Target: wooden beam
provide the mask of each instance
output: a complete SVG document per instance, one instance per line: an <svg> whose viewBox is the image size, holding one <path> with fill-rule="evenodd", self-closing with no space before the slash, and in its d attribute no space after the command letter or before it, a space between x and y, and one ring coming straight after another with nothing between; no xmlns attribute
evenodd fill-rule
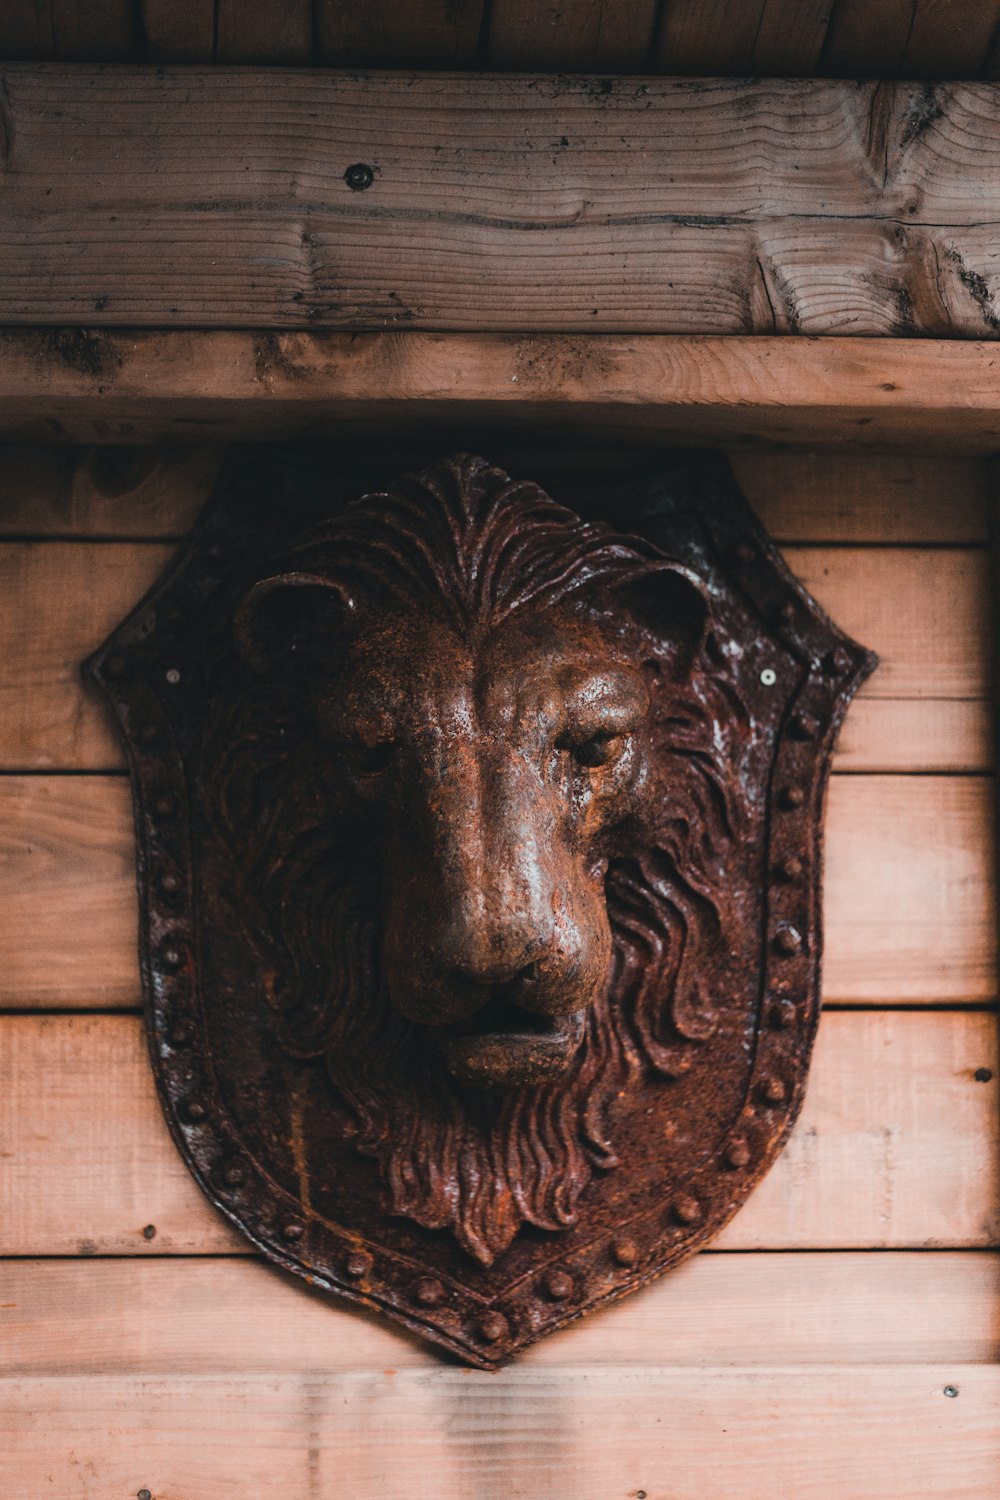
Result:
<svg viewBox="0 0 1000 1500"><path fill-rule="evenodd" d="M14 63L3 70L6 130L0 186L0 323L115 326L582 331L939 336L994 339L1000 334L1000 93L990 84L913 85L800 80L750 81L424 74L358 74L284 70L81 68Z"/></svg>
<svg viewBox="0 0 1000 1500"><path fill-rule="evenodd" d="M714 1245L720 1250L984 1248L1000 1244L1000 1111L998 1107L997 1018L984 1012L833 1012L823 1017L804 1111L775 1167ZM140 1020L129 1016L0 1017L0 1127L5 1155L0 1182L0 1255L153 1255L249 1253L250 1247L208 1203L187 1171L161 1117ZM990 1070L990 1082L976 1080L980 1069Z"/></svg>
<svg viewBox="0 0 1000 1500"><path fill-rule="evenodd" d="M398 333L343 334L208 332L115 332L75 329L0 331L0 438L25 442L137 443L283 439L413 440L480 445L525 438L563 448L604 443L635 448L678 442L875 444L971 455L1000 452L1000 350L993 343L921 340L749 338Z"/></svg>
<svg viewBox="0 0 1000 1500"><path fill-rule="evenodd" d="M1000 1349L994 1306L1000 1291L1000 1253L941 1251L923 1254L886 1252L757 1252L751 1265L738 1253L702 1253L614 1308L544 1340L519 1357L518 1369L559 1366L571 1361L594 1368L637 1364L799 1366L998 1361ZM0 1375L34 1376L147 1374L204 1376L258 1371L270 1374L331 1374L338 1371L395 1368L441 1369L438 1353L377 1317L309 1292L300 1282L249 1257L127 1257L7 1261L2 1267L3 1299L0 1303Z"/></svg>

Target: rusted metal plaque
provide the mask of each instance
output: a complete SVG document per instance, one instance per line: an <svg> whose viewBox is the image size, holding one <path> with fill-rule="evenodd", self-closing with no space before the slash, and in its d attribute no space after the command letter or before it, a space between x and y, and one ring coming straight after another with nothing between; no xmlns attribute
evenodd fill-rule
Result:
<svg viewBox="0 0 1000 1500"><path fill-rule="evenodd" d="M730 1219L776 1157L800 1108L819 1006L822 814L831 750L843 712L875 659L837 630L788 571L716 456L682 457L654 477L602 483L549 475L543 488L464 456L395 481L249 452L235 455L195 534L157 586L87 665L115 708L130 755L137 827L143 980L150 1051L167 1119L181 1153L207 1195L259 1249L313 1284L374 1307L479 1366L492 1366L557 1327L640 1286L704 1244Z"/></svg>

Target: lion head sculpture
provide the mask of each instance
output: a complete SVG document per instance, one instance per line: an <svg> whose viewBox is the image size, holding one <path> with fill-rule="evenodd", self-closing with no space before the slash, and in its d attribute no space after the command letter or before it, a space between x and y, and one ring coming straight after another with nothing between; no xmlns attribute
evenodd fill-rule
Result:
<svg viewBox="0 0 1000 1500"><path fill-rule="evenodd" d="M740 902L741 778L748 723L712 631L712 601L697 574L647 541L592 523L479 459L460 457L364 498L300 537L245 590L232 624L250 686L207 732L215 824L228 848L245 931L287 1054L323 1060L358 1150L378 1163L388 1210L430 1229L447 1229L478 1262L489 1266L523 1227L566 1229L594 1172L614 1169L623 1147L616 1130L634 1082L681 1075L724 998L706 991L701 974L726 971L727 916Z"/></svg>

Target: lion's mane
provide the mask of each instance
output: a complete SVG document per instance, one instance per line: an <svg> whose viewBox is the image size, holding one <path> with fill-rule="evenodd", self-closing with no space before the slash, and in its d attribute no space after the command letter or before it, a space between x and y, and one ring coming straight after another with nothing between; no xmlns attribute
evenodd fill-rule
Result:
<svg viewBox="0 0 1000 1500"><path fill-rule="evenodd" d="M356 1149L378 1162L388 1211L431 1229L449 1229L467 1253L489 1266L525 1224L556 1231L574 1225L580 1197L595 1173L615 1168L615 1106L642 1073L668 1078L682 1073L691 1045L709 1032L714 999L698 982L707 958L726 944L723 891L734 879L732 861L745 823L737 764L745 749L746 716L709 637L684 685L670 687L668 711L656 722L656 773L639 848L607 869L606 892L615 948L607 985L590 1013L583 1041L565 1074L546 1084L490 1095L463 1088L451 1078L427 1035L394 1012L381 974L378 850L376 837L318 812L314 776L295 703L272 683L267 692L254 684L219 707L203 748L216 798L209 814L229 853L235 902L285 1050L295 1058L324 1058L329 1077L350 1114ZM435 609L460 626L485 629L517 610L545 609L577 592L662 569L665 555L648 542L581 520L530 484L519 484L477 459L459 459L353 504L295 545L288 555L305 572L336 556L336 578L363 592L374 583L401 608ZM646 639L641 648L654 665L657 642Z"/></svg>

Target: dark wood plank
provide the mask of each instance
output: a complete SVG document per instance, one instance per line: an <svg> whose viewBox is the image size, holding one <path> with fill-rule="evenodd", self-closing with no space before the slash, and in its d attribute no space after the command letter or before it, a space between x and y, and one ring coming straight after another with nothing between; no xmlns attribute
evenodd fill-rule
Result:
<svg viewBox="0 0 1000 1500"><path fill-rule="evenodd" d="M766 76L789 77L812 76L817 72L834 0L765 0L748 65L743 71Z"/></svg>
<svg viewBox="0 0 1000 1500"><path fill-rule="evenodd" d="M895 77L904 54L919 0L835 0L822 55L822 69L828 76L878 78Z"/></svg>
<svg viewBox="0 0 1000 1500"><path fill-rule="evenodd" d="M343 0L315 0L315 13L317 61L332 66L438 68L475 66L479 62L485 0L408 0L404 6L397 0L368 0L363 4L348 4Z"/></svg>
<svg viewBox="0 0 1000 1500"><path fill-rule="evenodd" d="M5 0L0 9L0 62L42 60L54 57L54 44L51 0Z"/></svg>
<svg viewBox="0 0 1000 1500"><path fill-rule="evenodd" d="M849 77L952 79L978 77L984 68L1000 19L1000 6L993 0L971 4L966 0L838 0L834 6L822 58L822 71L830 76Z"/></svg>
<svg viewBox="0 0 1000 1500"><path fill-rule="evenodd" d="M986 546L996 485L988 461L895 450L860 450L845 447L768 449L757 446L729 451L738 482L771 535L780 543L821 544ZM222 447L104 446L81 449L42 443L31 446L5 445L0 453L0 539L174 539L185 534L211 491L222 457ZM651 451L599 450L575 442L551 452L532 443L529 430L501 442L494 436L486 455L514 474L542 473L570 466L614 474L657 461ZM428 458L427 444L393 447L386 434L382 462L386 476L418 466ZM337 463L342 449L329 443L330 463Z"/></svg>
<svg viewBox="0 0 1000 1500"><path fill-rule="evenodd" d="M966 0L916 0L913 22L899 68L900 76L925 79L978 77L984 67L1000 22L1000 3L996 0L977 0L972 5Z"/></svg>
<svg viewBox="0 0 1000 1500"><path fill-rule="evenodd" d="M124 62L136 57L139 40L136 8L131 0L100 0L99 5L90 0L51 0L54 57L64 61L99 62Z"/></svg>
<svg viewBox="0 0 1000 1500"><path fill-rule="evenodd" d="M528 71L563 70L609 73L642 71L647 67L657 13L656 0L550 0L542 5L535 0L492 0L488 33L487 66Z"/></svg>
<svg viewBox="0 0 1000 1500"><path fill-rule="evenodd" d="M766 76L785 77L808 76L815 73L827 30L832 0L738 0L664 0L654 64L659 72L701 76Z"/></svg>
<svg viewBox="0 0 1000 1500"><path fill-rule="evenodd" d="M762 23L766 0L741 0L735 5L732 0L665 0L658 32L657 70L664 73L716 76L743 70L754 49L755 40Z"/></svg>
<svg viewBox="0 0 1000 1500"><path fill-rule="evenodd" d="M308 63L312 57L312 0L216 0L216 61L227 63L282 65Z"/></svg>
<svg viewBox="0 0 1000 1500"><path fill-rule="evenodd" d="M204 63L212 61L214 53L215 9L214 0L141 0L143 28L145 40L145 57L148 61L186 63Z"/></svg>
<svg viewBox="0 0 1000 1500"><path fill-rule="evenodd" d="M989 85L859 85L820 81L725 82L439 74L363 76L283 70L63 69L24 64L7 67L8 170L0 176L0 322L29 324L474 329L711 333L895 334L996 339L1000 333L1000 275L996 255L1000 205L1000 94ZM356 163L371 166L368 190L352 190L344 173Z"/></svg>

